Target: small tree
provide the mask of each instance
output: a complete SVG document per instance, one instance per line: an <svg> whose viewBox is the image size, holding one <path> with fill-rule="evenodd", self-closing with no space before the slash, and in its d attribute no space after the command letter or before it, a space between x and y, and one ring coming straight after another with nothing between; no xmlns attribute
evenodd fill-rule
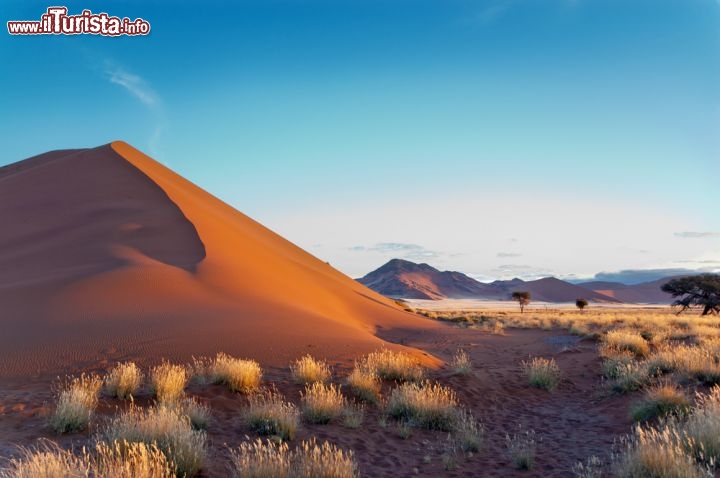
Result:
<svg viewBox="0 0 720 478"><path fill-rule="evenodd" d="M663 285L661 290L670 294L676 299L672 304L673 307L680 307L678 315L689 308L696 307L702 307L702 316L715 313L720 313L720 275L707 273L694 276L690 276L673 279Z"/></svg>
<svg viewBox="0 0 720 478"><path fill-rule="evenodd" d="M575 304L577 308L581 311L583 311L585 307L589 306L588 305L588 301L585 299L577 299Z"/></svg>
<svg viewBox="0 0 720 478"><path fill-rule="evenodd" d="M530 303L531 296L530 292L526 291L516 291L511 294L512 299L518 302L520 306L521 312L522 314L524 311L524 307Z"/></svg>

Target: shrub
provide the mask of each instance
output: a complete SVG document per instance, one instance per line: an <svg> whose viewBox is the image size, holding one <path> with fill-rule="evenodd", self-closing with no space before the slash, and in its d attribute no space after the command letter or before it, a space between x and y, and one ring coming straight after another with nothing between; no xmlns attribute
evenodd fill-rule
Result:
<svg viewBox="0 0 720 478"><path fill-rule="evenodd" d="M297 383L306 384L317 382L325 382L330 379L331 373L330 368L326 362L314 359L313 357L308 354L294 362L291 366L291 371L293 378Z"/></svg>
<svg viewBox="0 0 720 478"><path fill-rule="evenodd" d="M293 455L293 460L294 476L300 478L356 478L359 474L357 465L352 451L344 451L333 445L325 441L319 446L313 438L311 440L302 442Z"/></svg>
<svg viewBox="0 0 720 478"><path fill-rule="evenodd" d="M338 417L342 414L346 404L346 400L342 395L338 387L332 384L326 385L320 382L316 382L306 386L304 392L301 392L301 406L303 415L306 420L311 423L325 424Z"/></svg>
<svg viewBox="0 0 720 478"><path fill-rule="evenodd" d="M633 434L621 441L621 452L614 455L614 473L620 478L644 478L649 477L672 478L704 478L706 474L686 451L686 440L673 421L658 429L650 427L637 426Z"/></svg>
<svg viewBox="0 0 720 478"><path fill-rule="evenodd" d="M655 387L648 390L644 399L631 409L631 416L636 421L644 421L659 417L664 417L670 415L684 415L690 410L690 403L686 395L674 386L665 384Z"/></svg>
<svg viewBox="0 0 720 478"><path fill-rule="evenodd" d="M185 415L176 407L160 405L144 409L133 406L113 419L108 425L104 432L105 438L111 442L118 442L143 443L157 447L166 457L171 464L176 475L191 477L196 475L202 466L206 455L206 436L204 431L193 429L190 418Z"/></svg>
<svg viewBox="0 0 720 478"><path fill-rule="evenodd" d="M127 399L136 394L142 383L144 377L139 367L134 362L127 362L125 363L118 363L106 376L104 381L106 390L111 396L123 399Z"/></svg>
<svg viewBox="0 0 720 478"><path fill-rule="evenodd" d="M550 391L555 389L560 380L561 374L558 366L554 359L547 359L540 357L536 357L531 360L521 362L522 368L528 379L531 386L544 389Z"/></svg>
<svg viewBox="0 0 720 478"><path fill-rule="evenodd" d="M168 362L164 362L152 368L150 372L150 384L153 395L161 402L167 403L177 401L182 397L188 378L186 368L180 365L175 365Z"/></svg>
<svg viewBox="0 0 720 478"><path fill-rule="evenodd" d="M356 462L352 451L346 452L327 442L318 445L315 439L302 442L295 450L290 451L286 443L276 444L269 441L263 442L259 439L252 443L243 443L236 449L230 450L231 464L231 471L236 478L353 478L359 476Z"/></svg>
<svg viewBox="0 0 720 478"><path fill-rule="evenodd" d="M387 406L387 412L390 416L407 422L412 425L424 428L446 431L453 430L457 417L457 400L454 392L450 389L439 384L426 381L419 384L415 383L402 383L392 390Z"/></svg>
<svg viewBox="0 0 720 478"><path fill-rule="evenodd" d="M366 357L366 362L368 369L373 371L382 379L388 380L411 381L419 381L423 379L424 372L418 361L408 354L401 352L394 352L387 349L383 349L372 353Z"/></svg>
<svg viewBox="0 0 720 478"><path fill-rule="evenodd" d="M214 361L211 366L211 376L213 383L219 383L226 384L230 390L242 393L253 393L259 389L262 376L262 370L259 364L255 361L235 358L223 353L218 353Z"/></svg>
<svg viewBox="0 0 720 478"><path fill-rule="evenodd" d="M353 395L360 400L371 403L377 403L380 398L381 384L380 380L375 372L366 366L366 364L356 362L354 369L347 378L347 382Z"/></svg>
<svg viewBox="0 0 720 478"><path fill-rule="evenodd" d="M459 349L453 357L451 364L453 368L455 374L460 375L469 375L472 371L472 362L468 354L463 350Z"/></svg>
<svg viewBox="0 0 720 478"><path fill-rule="evenodd" d="M55 409L50 418L50 426L58 433L68 433L84 430L88 425L94 411L98 404L98 397L99 391L102 386L102 380L97 376L84 374L79 377L73 378L61 386L57 395L57 403Z"/></svg>
<svg viewBox="0 0 720 478"><path fill-rule="evenodd" d="M266 390L262 392L248 397L249 403L249 407L246 413L246 419L251 429L255 430L261 435L277 436L284 440L290 440L294 438L298 427L299 419L299 413L296 406L290 402L285 402L283 396L274 390Z"/></svg>
<svg viewBox="0 0 720 478"><path fill-rule="evenodd" d="M605 343L610 347L620 350L626 350L634 354L638 357L646 357L649 351L649 346L646 340L638 333L628 330L614 330L607 332L605 338Z"/></svg>
<svg viewBox="0 0 720 478"><path fill-rule="evenodd" d="M511 435L506 433L506 445L511 458L516 467L520 469L531 469L534 465L537 443L535 430L525 430L519 429L518 433Z"/></svg>
<svg viewBox="0 0 720 478"><path fill-rule="evenodd" d="M457 416L455 431L456 441L462 450L468 452L475 452L479 451L482 445L485 432L484 426L474 417L472 413L464 409L462 409Z"/></svg>
<svg viewBox="0 0 720 478"><path fill-rule="evenodd" d="M158 447L152 444L121 442L114 442L110 444L101 442L96 445L95 450L96 455L91 462L95 470L92 476L106 478L171 478L175 476L172 465L168 461L166 457Z"/></svg>

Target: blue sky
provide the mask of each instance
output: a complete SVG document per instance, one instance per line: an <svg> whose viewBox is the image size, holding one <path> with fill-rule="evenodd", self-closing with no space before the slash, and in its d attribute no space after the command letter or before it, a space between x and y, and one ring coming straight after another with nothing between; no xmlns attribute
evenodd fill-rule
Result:
<svg viewBox="0 0 720 478"><path fill-rule="evenodd" d="M53 149L97 146L118 138L128 141L227 202L352 276L360 276L394 256L424 261L443 269L461 270L485 279L550 275L588 277L600 272L652 269L720 270L720 189L720 4L715 0L534 0L342 1L267 0L232 2L68 2L70 15L85 9L149 21L153 30L147 37L37 36L0 35L0 119L1 165ZM38 20L50 4L14 0L3 4L4 20Z"/></svg>

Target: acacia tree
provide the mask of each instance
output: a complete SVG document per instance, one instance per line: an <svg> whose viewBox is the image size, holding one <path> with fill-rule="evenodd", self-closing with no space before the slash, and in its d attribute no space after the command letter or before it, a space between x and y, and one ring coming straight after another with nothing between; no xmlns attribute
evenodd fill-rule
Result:
<svg viewBox="0 0 720 478"><path fill-rule="evenodd" d="M670 294L676 299L672 304L673 307L679 307L678 315L687 309L694 307L701 307L702 311L701 315L715 314L720 313L720 275L707 273L694 276L690 276L673 279L661 286L661 290Z"/></svg>
<svg viewBox="0 0 720 478"><path fill-rule="evenodd" d="M581 311L583 311L585 307L589 306L588 305L588 301L585 299L577 299L575 304L577 308Z"/></svg>
<svg viewBox="0 0 720 478"><path fill-rule="evenodd" d="M524 307L530 303L531 296L530 292L524 291L516 291L511 294L512 299L518 302L520 306L521 312L522 314L524 311Z"/></svg>

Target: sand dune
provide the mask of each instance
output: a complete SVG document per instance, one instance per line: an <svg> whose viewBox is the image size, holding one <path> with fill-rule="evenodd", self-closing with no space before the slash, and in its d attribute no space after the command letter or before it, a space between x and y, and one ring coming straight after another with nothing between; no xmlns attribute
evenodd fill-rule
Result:
<svg viewBox="0 0 720 478"><path fill-rule="evenodd" d="M234 354L253 357L267 364L285 365L290 358L310 350L329 358L360 354L385 344L383 338L397 340L437 325L404 312L396 304L346 276L186 180L124 142L118 142L96 148L50 152L0 169L0 221L7 226L0 230L0 305L3 332L0 336L0 375L8 376L32 373L56 373L77 367L123 359L153 361L163 357L177 359L224 350Z"/></svg>

